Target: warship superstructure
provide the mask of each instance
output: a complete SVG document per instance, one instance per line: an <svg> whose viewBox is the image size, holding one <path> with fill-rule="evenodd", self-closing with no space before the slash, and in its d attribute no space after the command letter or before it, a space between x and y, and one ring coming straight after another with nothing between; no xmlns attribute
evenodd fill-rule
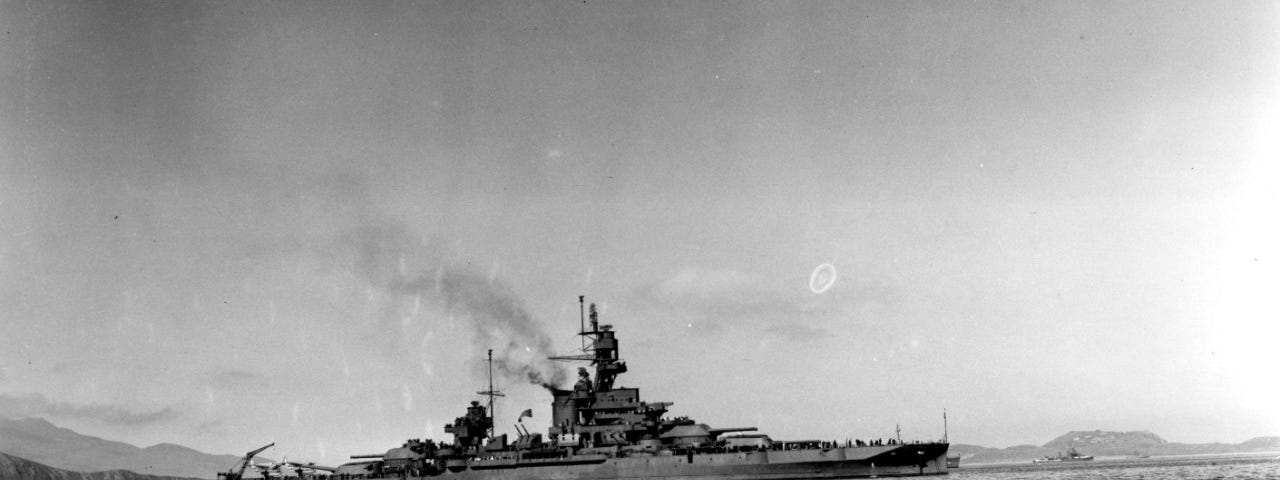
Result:
<svg viewBox="0 0 1280 480"><path fill-rule="evenodd" d="M552 359L587 362L594 367L594 379L586 368L579 368L577 381L571 390L552 389L552 423L546 435L531 432L517 424L515 438L493 434L492 398L500 394L492 388L479 394L489 396L489 407L473 400L465 414L443 428L454 437L449 443L414 438L383 454L353 455L358 461L332 468L318 467L339 478L413 478L438 477L442 480L751 480L821 479L889 476L946 475L948 442L944 441L912 442L893 440L831 442L811 440L783 442L755 432L755 427L714 428L685 417L667 417L669 402L641 401L639 389L614 386L616 378L629 369L619 355L619 341L611 325L601 325L594 304L590 305L589 324L582 318L580 333L584 340L583 354Z"/></svg>

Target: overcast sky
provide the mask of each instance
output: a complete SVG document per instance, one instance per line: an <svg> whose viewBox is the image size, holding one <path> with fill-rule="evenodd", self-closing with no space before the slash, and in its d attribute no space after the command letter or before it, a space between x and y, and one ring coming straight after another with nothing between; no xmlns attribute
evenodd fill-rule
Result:
<svg viewBox="0 0 1280 480"><path fill-rule="evenodd" d="M532 407L534 430L546 428L550 398L527 374L555 383L574 368L541 359L577 349L578 295L586 295L618 331L630 370L618 383L641 388L644 400L675 402L671 412L718 426L755 426L777 438L889 437L900 423L904 438L941 438L945 407L952 441L999 447L1047 441L1069 430L1148 430L1177 442L1235 442L1280 432L1277 194L1280 8L1273 2L503 2L499 4L343 2L13 2L0 8L0 416L42 416L65 428L143 446L168 441L215 453L238 453L275 441L271 455L335 464L352 454L379 453L411 437L446 438L443 430L485 386L485 349L500 358L498 424L508 432L519 411ZM834 266L836 282L821 294L810 289L810 274L822 263Z"/></svg>

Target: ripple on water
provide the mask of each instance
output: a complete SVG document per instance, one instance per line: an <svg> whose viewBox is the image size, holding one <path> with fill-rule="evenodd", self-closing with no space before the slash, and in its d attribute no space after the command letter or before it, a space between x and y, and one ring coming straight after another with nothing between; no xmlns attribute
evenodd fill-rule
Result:
<svg viewBox="0 0 1280 480"><path fill-rule="evenodd" d="M1022 480L1026 479L1067 480L1107 478L1126 480L1185 480L1250 479L1280 479L1280 459L1272 454L1264 456L1217 456L1167 457L1147 459L1105 460L1090 462L1044 465L1040 464L1020 464L965 467L950 472L949 478L964 480Z"/></svg>

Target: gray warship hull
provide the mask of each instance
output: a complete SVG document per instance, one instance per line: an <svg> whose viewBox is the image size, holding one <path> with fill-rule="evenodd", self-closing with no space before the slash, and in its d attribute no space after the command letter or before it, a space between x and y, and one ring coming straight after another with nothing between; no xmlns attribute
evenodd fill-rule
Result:
<svg viewBox="0 0 1280 480"><path fill-rule="evenodd" d="M618 457L599 455L582 455L563 458L523 460L511 459L473 460L441 474L437 478L455 478L459 480L630 480L654 479L675 480L767 480L859 478L893 476L947 475L946 454L948 445L944 442L822 449L784 450Z"/></svg>
<svg viewBox="0 0 1280 480"><path fill-rule="evenodd" d="M641 401L639 389L614 386L616 378L629 369L619 355L619 341L611 325L601 324L593 303L588 327L585 311L581 312L579 335L583 337L583 354L550 357L554 360L589 362L595 369L594 380L586 367L578 368L579 379L570 390L543 384L552 396L550 425L545 436L530 431L519 422L533 411L525 410L517 420L514 442L505 434L493 435L492 399L503 395L494 389L492 380L493 352L489 350L489 389L476 394L489 396L489 408L473 400L463 416L444 426L445 433L453 435L453 442L413 439L382 454L351 455L356 461L334 468L305 464L296 466L331 472L337 480L352 478L407 478L452 480L784 480L937 475L946 475L948 442L903 442L897 438L889 440L831 442L818 440L775 441L765 434L724 435L756 431L756 427L713 428L684 416L667 416L671 402ZM242 480L231 471L224 480Z"/></svg>

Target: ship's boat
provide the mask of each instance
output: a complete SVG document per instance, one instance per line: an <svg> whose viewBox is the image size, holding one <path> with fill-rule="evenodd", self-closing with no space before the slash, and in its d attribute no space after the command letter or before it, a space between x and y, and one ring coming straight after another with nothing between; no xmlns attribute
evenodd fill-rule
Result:
<svg viewBox="0 0 1280 480"><path fill-rule="evenodd" d="M504 434L492 436L492 399L497 391L477 392L490 398L489 408L474 400L463 415L443 429L454 437L451 443L414 439L382 455L356 455L352 458L382 458L375 464L361 463L358 477L438 477L442 480L621 480L655 479L672 480L775 480L888 476L946 475L948 442L861 441L775 440L766 435L740 433L757 431L755 427L714 428L686 417L667 417L670 402L643 401L637 388L615 387L615 379L629 368L620 357L619 340L611 325L600 325L595 305L590 305L589 324L584 313L580 333L588 343L583 354L553 359L588 362L594 369L594 379L586 368L579 368L579 378L572 389L552 389L552 422L546 436L517 427L514 440Z"/></svg>

